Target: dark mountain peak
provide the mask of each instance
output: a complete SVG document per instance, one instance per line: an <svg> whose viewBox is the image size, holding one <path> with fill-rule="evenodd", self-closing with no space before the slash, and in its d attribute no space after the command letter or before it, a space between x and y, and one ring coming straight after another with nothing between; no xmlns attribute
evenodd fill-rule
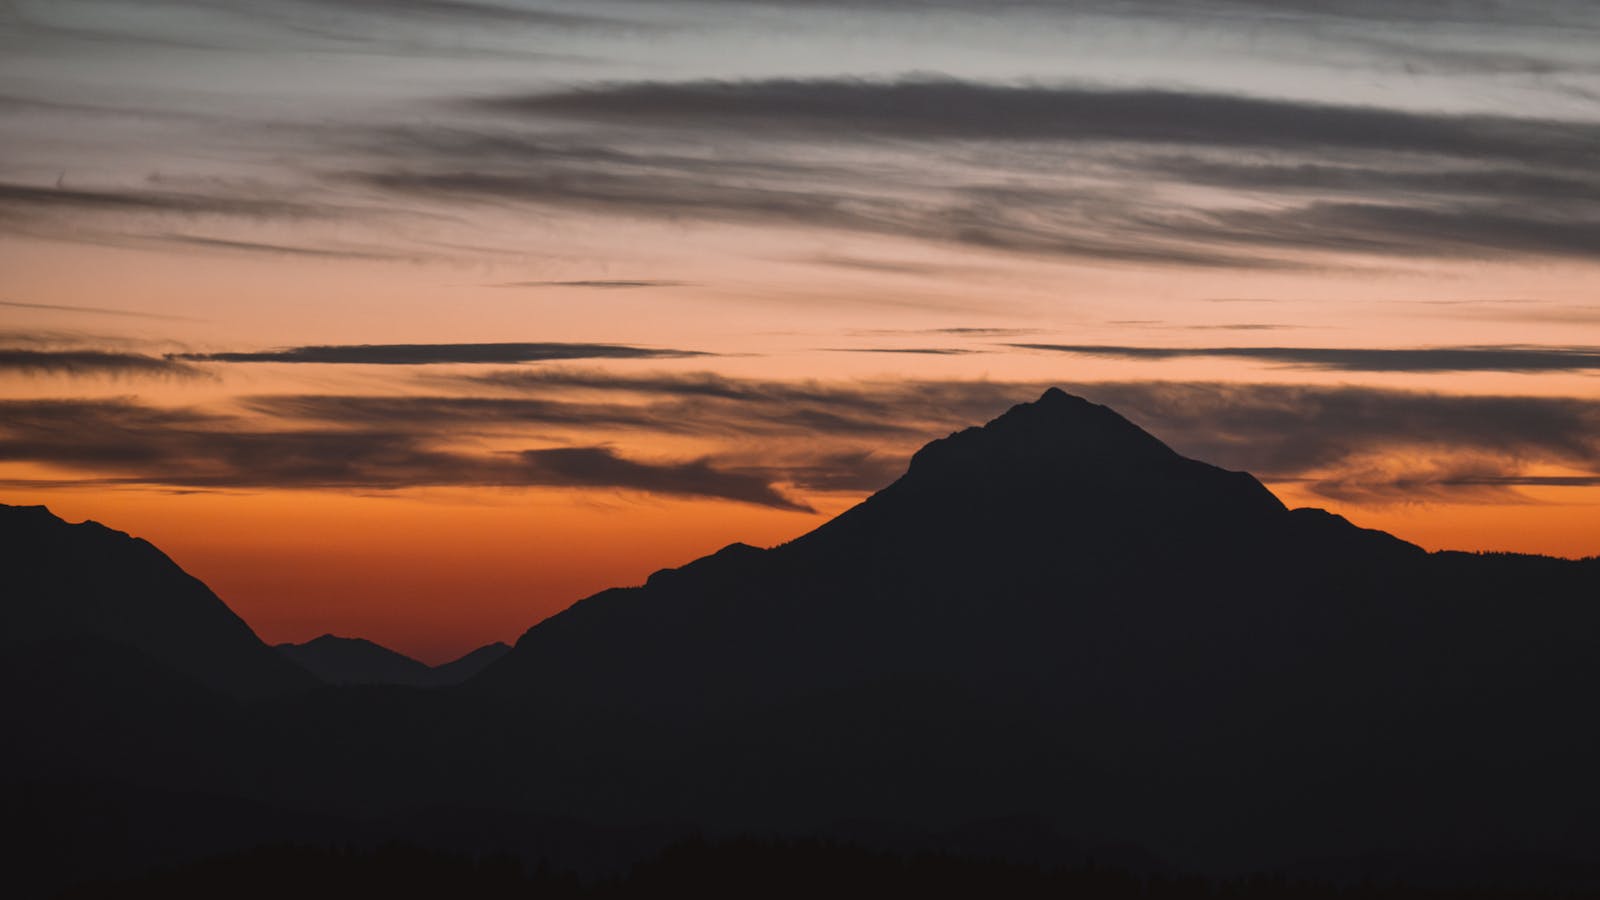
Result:
<svg viewBox="0 0 1600 900"><path fill-rule="evenodd" d="M1109 408L1053 387L1033 402L1019 404L981 427L969 428L925 445L913 458L906 474L892 485L793 544L806 552L863 552L868 545L900 544L909 552L926 553L937 547L990 545L993 565L1023 566L1029 554L1046 553L1058 559L1068 552L1085 559L1103 557L1103 550L1151 544L1173 547L1246 540L1274 529L1287 508L1249 473L1229 471L1182 456L1146 431Z"/></svg>
<svg viewBox="0 0 1600 900"><path fill-rule="evenodd" d="M300 646L333 646L337 645L370 647L388 651L380 645L364 638L339 636L332 633L326 633L304 643ZM282 644L281 646L296 646L292 644Z"/></svg>
<svg viewBox="0 0 1600 900"><path fill-rule="evenodd" d="M927 445L913 457L908 474L915 476L944 473L959 474L971 469L1021 465L1028 469L1040 466L1121 467L1141 461L1170 461L1178 455L1149 433L1107 407L1052 387L1036 401L1019 404L984 426L969 428Z"/></svg>
<svg viewBox="0 0 1600 900"><path fill-rule="evenodd" d="M47 641L105 642L141 653L156 663L222 693L243 697L273 695L310 687L315 681L277 656L212 592L149 542L91 521L73 524L56 516L43 506L0 506L0 562L8 576L6 603L0 603L0 634L17 643Z"/></svg>
<svg viewBox="0 0 1600 900"><path fill-rule="evenodd" d="M459 684L477 675L511 651L511 646L503 642L494 642L474 650L457 659L434 667L434 684L441 686Z"/></svg>
<svg viewBox="0 0 1600 900"><path fill-rule="evenodd" d="M278 652L329 684L394 684L424 686L433 684L432 670L421 662L366 639L342 637L329 633L302 644L285 643L274 647Z"/></svg>
<svg viewBox="0 0 1600 900"><path fill-rule="evenodd" d="M37 533L51 533L59 535L69 533L81 538L88 535L94 535L99 538L125 539L134 543L149 546L147 542L93 520L71 523L56 515L46 505L35 505L21 506L0 504L0 526L9 531L13 529L28 530Z"/></svg>
<svg viewBox="0 0 1600 900"><path fill-rule="evenodd" d="M536 625L480 683L524 689L546 683L535 672L570 665L623 692L637 691L676 708L677 700L658 697L653 686L624 685L620 669L596 670L577 657L594 633L661 668L690 667L671 648L677 639L693 643L701 677L716 680L715 661L753 647L757 658L740 658L737 667L769 674L775 684L864 672L945 673L945 655L969 653L985 639L993 661L1042 636L1093 632L1093 622L1115 621L1122 608L1143 604L1144 615L1177 621L1208 604L1194 602L1193 582L1210 580L1248 593L1281 575L1280 562L1310 543L1293 534L1285 506L1252 476L1182 457L1138 426L1106 407L1054 388L1032 402L1019 404L982 427L967 429L924 446L901 479L816 530L767 551L737 543L682 567L655 572L643 587L603 591ZM803 658L815 647L833 648L827 675Z"/></svg>
<svg viewBox="0 0 1600 900"><path fill-rule="evenodd" d="M728 567L742 568L766 552L760 548L740 542L735 542L710 555L676 568L670 568L659 570L651 574L647 580L647 585L657 585L710 569L722 570Z"/></svg>
<svg viewBox="0 0 1600 900"><path fill-rule="evenodd" d="M300 644L286 643L276 645L275 650L330 685L399 685L415 687L437 687L458 684L474 676L511 650L506 643L497 642L478 648L452 661L433 667L368 639L340 636L329 633Z"/></svg>
<svg viewBox="0 0 1600 900"><path fill-rule="evenodd" d="M49 522L67 524L56 516L45 505L18 505L0 504L0 517L4 517L8 521L45 523Z"/></svg>

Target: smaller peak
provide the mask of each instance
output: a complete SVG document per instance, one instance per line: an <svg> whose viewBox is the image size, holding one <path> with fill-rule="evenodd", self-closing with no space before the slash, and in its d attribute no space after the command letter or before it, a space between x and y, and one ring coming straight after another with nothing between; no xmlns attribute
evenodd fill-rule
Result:
<svg viewBox="0 0 1600 900"><path fill-rule="evenodd" d="M651 574L646 581L647 586L658 586L691 575L702 574L730 564L736 565L760 557L766 552L760 548L740 542L735 542L724 547L710 555L690 562L681 567L661 569Z"/></svg>
<svg viewBox="0 0 1600 900"><path fill-rule="evenodd" d="M1300 507L1289 511L1290 520L1300 528L1307 529L1323 543L1330 546L1337 541L1363 544L1374 549L1382 549L1401 554L1425 555L1426 551L1418 546L1380 530L1365 528L1356 525L1341 515L1317 507Z"/></svg>
<svg viewBox="0 0 1600 900"><path fill-rule="evenodd" d="M743 542L735 542L727 545L713 554L714 557L745 555L762 552L760 548L754 546Z"/></svg>
<svg viewBox="0 0 1600 900"><path fill-rule="evenodd" d="M305 643L309 644L350 643L367 643L362 638L350 638L334 634L330 633L325 633Z"/></svg>
<svg viewBox="0 0 1600 900"><path fill-rule="evenodd" d="M1049 404L1067 402L1075 402L1085 404L1089 402L1084 398L1068 393L1061 388L1052 386L1045 391L1036 402L1040 404Z"/></svg>
<svg viewBox="0 0 1600 900"><path fill-rule="evenodd" d="M44 504L28 505L0 504L0 511L14 514L37 515L53 515Z"/></svg>
<svg viewBox="0 0 1600 900"><path fill-rule="evenodd" d="M25 522L47 522L67 524L64 520L57 516L44 505L18 505L0 504L0 514L12 521Z"/></svg>
<svg viewBox="0 0 1600 900"><path fill-rule="evenodd" d="M126 536L125 532L118 531L92 519L87 519L81 522L73 523L55 514L46 505L18 505L0 504L0 516L10 521L32 524L45 523L81 529L87 532L103 531Z"/></svg>
<svg viewBox="0 0 1600 900"><path fill-rule="evenodd" d="M496 641L475 648L444 664L449 665L450 663L482 655L497 654L510 649L510 645L500 641Z"/></svg>

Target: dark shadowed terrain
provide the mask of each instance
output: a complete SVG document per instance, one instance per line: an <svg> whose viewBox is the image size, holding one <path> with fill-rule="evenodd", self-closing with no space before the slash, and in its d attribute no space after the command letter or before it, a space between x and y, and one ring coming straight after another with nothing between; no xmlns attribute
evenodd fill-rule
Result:
<svg viewBox="0 0 1600 900"><path fill-rule="evenodd" d="M430 687L462 683L511 650L507 644L496 642L477 649L455 660L433 667L367 640L326 634L301 644L288 643L276 645L276 650L319 678L322 682L333 685L382 684Z"/></svg>
<svg viewBox="0 0 1600 900"><path fill-rule="evenodd" d="M1253 477L1182 457L1111 410L1055 390L990 422L927 445L897 482L810 534L770 550L736 544L635 587L604 591L531 628L512 649L457 685L417 689L417 677L329 677L327 666L298 666L263 644L210 593L147 544L90 523L69 526L40 508L0 507L0 548L9 580L0 680L13 726L4 753L8 814L34 842L10 869L33 892L277 842L374 848L393 838L468 857L467 867L488 879L475 855L498 850L593 877L614 876L691 836L804 835L873 853L999 860L1039 878L1066 878L1093 859L1136 880L1190 873L1238 882L1253 873L1358 887L1364 878L1446 888L1489 886L1519 891L1600 886L1600 725L1588 711L1600 676L1600 561L1429 552L1316 509L1288 510ZM739 844L703 867L724 871L772 850ZM360 853L314 865L372 866Z"/></svg>

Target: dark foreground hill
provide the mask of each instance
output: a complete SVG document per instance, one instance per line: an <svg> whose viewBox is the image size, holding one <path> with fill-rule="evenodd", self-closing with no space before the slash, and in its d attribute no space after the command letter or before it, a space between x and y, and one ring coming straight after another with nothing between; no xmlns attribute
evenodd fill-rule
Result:
<svg viewBox="0 0 1600 900"><path fill-rule="evenodd" d="M1054 390L988 424L927 445L898 482L810 534L769 551L738 545L632 588L601 593L529 630L510 655L469 687L557 724L558 740L601 741L632 783L613 811L643 804L663 815L780 827L841 817L948 821L1027 810L1047 813L1075 834L1134 842L1189 865L1252 865L1383 848L1465 846L1587 853L1600 833L1600 720L1580 712L1600 679L1600 572L1594 562L1433 554L1317 510L1288 510L1252 477L1184 458L1110 410ZM595 802L613 781L573 779L568 803Z"/></svg>
<svg viewBox="0 0 1600 900"><path fill-rule="evenodd" d="M213 592L149 543L91 521L70 525L43 508L0 505L0 563L6 599L0 605L0 640L11 647L42 642L103 641L133 649L158 664L221 693L243 698L267 696L305 689L316 683L309 675L271 650Z"/></svg>
<svg viewBox="0 0 1600 900"><path fill-rule="evenodd" d="M825 834L874 845L1022 816L1047 825L1026 835L980 828L974 845L990 855L1069 864L1112 856L1135 867L1230 873L1268 869L1530 885L1589 878L1600 858L1600 725L1588 711L1600 674L1600 563L1502 555L1433 554L1318 510L1288 510L1252 477L1184 458L1110 410L1054 390L988 424L927 445L895 484L808 535L769 551L737 544L636 587L603 592L530 629L511 652L460 687L424 691L373 687L328 688L239 705L195 694L136 648L96 656L101 666L124 672L113 703L101 680L49 659L0 662L31 675L21 697L36 730L77 755L22 745L32 771L223 799L257 823L264 803L288 821L345 822L455 848L551 853L552 821L587 822L609 835L570 853L620 860L642 832ZM139 754L99 752L121 740Z"/></svg>
<svg viewBox="0 0 1600 900"><path fill-rule="evenodd" d="M459 684L474 676L510 650L509 646L498 642L481 647L455 660L433 667L368 640L326 634L301 644L285 643L274 646L277 651L329 685L398 685L420 687L432 687Z"/></svg>
<svg viewBox="0 0 1600 900"><path fill-rule="evenodd" d="M1394 900L1423 897L1438 900L1595 900L1600 892L1569 893L1539 888L1488 887L1474 892L1430 891L1378 882L1351 885L1279 874L1213 879L1142 874L1094 863L1058 867L943 852L898 853L822 840L746 839L715 843L692 839L674 844L631 867L626 874L592 881L544 866L529 867L510 854L469 855L391 843L368 849L273 845L225 855L131 879L86 884L65 894L65 900L153 896L173 900L210 900L223 896L244 900L275 900L287 896L317 900L345 900L353 896L379 896L399 900L457 897L536 900L652 900L665 897L693 897L699 900L814 900L819 897L860 898L915 897L924 900L987 898L1038 900Z"/></svg>

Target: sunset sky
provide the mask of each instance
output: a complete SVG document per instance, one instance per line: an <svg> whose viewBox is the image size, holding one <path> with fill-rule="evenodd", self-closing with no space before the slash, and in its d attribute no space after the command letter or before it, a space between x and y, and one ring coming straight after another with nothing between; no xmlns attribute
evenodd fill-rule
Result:
<svg viewBox="0 0 1600 900"><path fill-rule="evenodd" d="M1600 555L1600 5L1590 0L997 0L670 0L0 0L0 503L37 504L146 537L211 586L269 642L330 633L367 637L432 663L505 639L580 598L740 541L767 546L801 535L894 479L917 446L1058 386L1111 406L1190 456L1255 473L1291 506L1318 505L1432 548Z"/></svg>

